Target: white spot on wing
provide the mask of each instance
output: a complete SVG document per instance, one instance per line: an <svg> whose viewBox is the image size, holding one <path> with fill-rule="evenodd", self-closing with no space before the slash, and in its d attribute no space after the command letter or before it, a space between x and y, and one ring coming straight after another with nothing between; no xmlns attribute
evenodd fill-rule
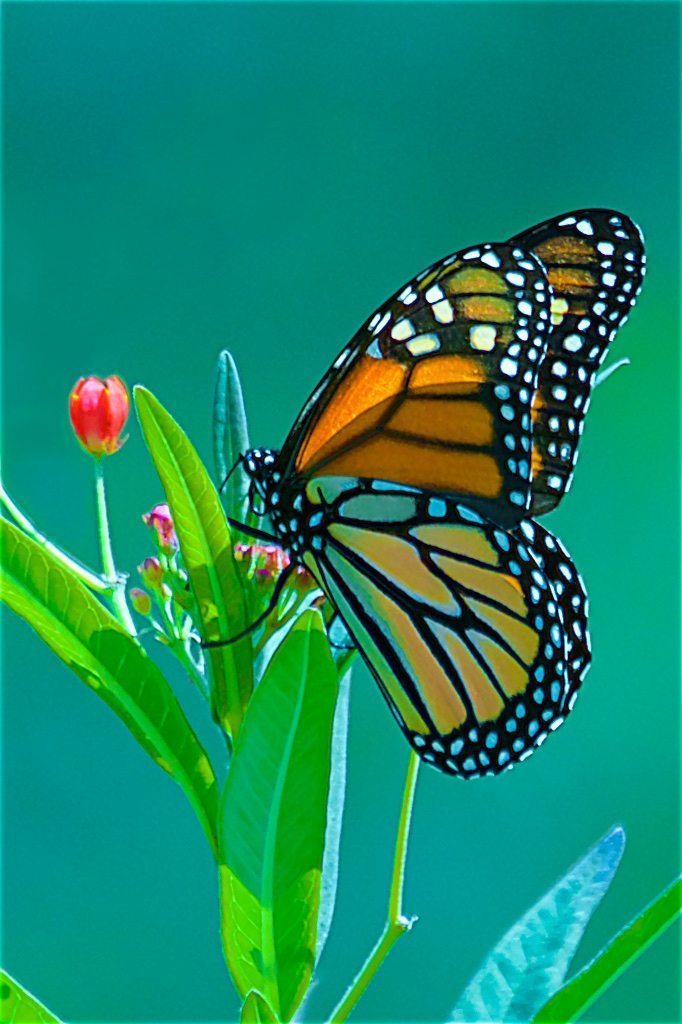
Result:
<svg viewBox="0 0 682 1024"><path fill-rule="evenodd" d="M391 317L390 310L384 314L384 315L379 321L373 329L373 334L376 335L380 333L389 321Z"/></svg>
<svg viewBox="0 0 682 1024"><path fill-rule="evenodd" d="M432 306L433 313L436 320L441 323L451 323L454 318L453 308L447 300L443 300L436 303Z"/></svg>
<svg viewBox="0 0 682 1024"><path fill-rule="evenodd" d="M478 324L471 327L469 333L471 347L480 351L490 351L494 348L497 332L494 326L486 324Z"/></svg>
<svg viewBox="0 0 682 1024"><path fill-rule="evenodd" d="M579 335L574 333L566 336L563 341L563 348L568 351L574 353L579 351L583 345L583 338Z"/></svg>
<svg viewBox="0 0 682 1024"><path fill-rule="evenodd" d="M425 296L427 302L434 303L446 298L442 289L439 285L433 285L426 291Z"/></svg>
<svg viewBox="0 0 682 1024"><path fill-rule="evenodd" d="M346 349L342 351L335 361L333 365L336 369L340 368L347 360L350 354L350 349Z"/></svg>
<svg viewBox="0 0 682 1024"><path fill-rule="evenodd" d="M405 341L414 336L414 329L410 319L403 319L394 325L391 331L391 337L397 341Z"/></svg>
<svg viewBox="0 0 682 1024"><path fill-rule="evenodd" d="M414 356L420 356L440 350L441 345L440 339L436 334L430 333L417 336L406 343L406 349Z"/></svg>
<svg viewBox="0 0 682 1024"><path fill-rule="evenodd" d="M481 262L493 268L498 269L501 265L501 260L499 256L494 252L490 251L485 253L481 258Z"/></svg>

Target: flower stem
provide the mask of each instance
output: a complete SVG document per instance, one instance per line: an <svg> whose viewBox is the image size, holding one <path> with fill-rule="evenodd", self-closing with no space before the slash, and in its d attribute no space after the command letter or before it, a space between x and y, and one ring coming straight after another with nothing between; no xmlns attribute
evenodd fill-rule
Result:
<svg viewBox="0 0 682 1024"><path fill-rule="evenodd" d="M136 636L137 631L126 601L124 581L118 576L115 566L111 542L105 490L102 458L94 458L95 472L98 529L104 574L107 579L112 583L113 587L110 597L116 615L123 626L132 636Z"/></svg>
<svg viewBox="0 0 682 1024"><path fill-rule="evenodd" d="M114 589L114 583L93 572L77 560L58 547L39 531L28 517L20 510L0 482L0 502L21 529L29 536L68 568L91 589L99 593L106 594L111 593Z"/></svg>
<svg viewBox="0 0 682 1024"><path fill-rule="evenodd" d="M209 687L206 679L199 666L194 660L186 644L180 638L173 647L174 652L190 678L194 683L204 698L208 700L210 697Z"/></svg>
<svg viewBox="0 0 682 1024"><path fill-rule="evenodd" d="M168 599L161 590L157 589L153 594L162 616L165 627L161 626L160 631L168 638L169 648L182 665L190 678L198 688L204 698L209 699L209 688L205 677L199 666L194 660L189 649L189 639L183 637L181 632L173 618L168 606Z"/></svg>
<svg viewBox="0 0 682 1024"><path fill-rule="evenodd" d="M345 1021L352 1011L372 980L380 966L399 937L411 928L416 918L406 918L402 911L405 867L414 797L418 773L419 759L415 752L411 751L404 788L395 847L386 925L382 934L361 970L330 1017L330 1024Z"/></svg>

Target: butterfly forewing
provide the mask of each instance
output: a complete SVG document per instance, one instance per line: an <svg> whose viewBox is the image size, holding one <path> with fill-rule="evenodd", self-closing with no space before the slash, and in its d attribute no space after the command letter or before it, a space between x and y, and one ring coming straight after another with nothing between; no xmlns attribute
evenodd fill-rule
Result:
<svg viewBox="0 0 682 1024"><path fill-rule="evenodd" d="M283 474L305 479L338 476L391 479L403 484L458 495L493 513L502 523L519 521L530 504L531 450L531 403L548 337L551 295L542 263L516 244L483 245L452 255L420 274L371 316L336 362L304 410L282 452L280 463Z"/></svg>
<svg viewBox="0 0 682 1024"><path fill-rule="evenodd" d="M322 542L305 559L340 612L404 732L422 757L445 771L463 776L496 773L526 756L564 719L570 682L567 666L570 601L564 615L549 572L525 536L509 533L455 500L386 483L372 486L357 480L310 482L325 510L326 527Z"/></svg>
<svg viewBox="0 0 682 1024"><path fill-rule="evenodd" d="M553 291L551 310L551 332L532 407L533 425L533 491L530 514L542 514L555 508L570 485L577 456L578 445L596 373L618 328L625 320L640 291L645 265L642 237L636 225L624 214L608 210L582 210L549 220L517 235L512 240L534 252L544 265Z"/></svg>

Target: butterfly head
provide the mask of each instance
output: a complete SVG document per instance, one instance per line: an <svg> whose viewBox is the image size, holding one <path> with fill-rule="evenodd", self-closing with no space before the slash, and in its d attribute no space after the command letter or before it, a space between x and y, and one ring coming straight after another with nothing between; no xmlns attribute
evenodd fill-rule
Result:
<svg viewBox="0 0 682 1024"><path fill-rule="evenodd" d="M281 475L276 468L278 452L270 449L250 449L243 457L243 467L250 481L248 496L249 504L252 511L259 516L270 514L279 503L279 495Z"/></svg>

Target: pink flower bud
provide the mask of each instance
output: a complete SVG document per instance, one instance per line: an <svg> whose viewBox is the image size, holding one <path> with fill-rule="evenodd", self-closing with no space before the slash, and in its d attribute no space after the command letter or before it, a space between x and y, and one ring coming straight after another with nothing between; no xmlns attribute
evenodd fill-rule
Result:
<svg viewBox="0 0 682 1024"><path fill-rule="evenodd" d="M165 503L155 505L150 512L142 516L143 522L154 529L156 533L160 547L166 551L170 551L178 548L178 543L169 506Z"/></svg>
<svg viewBox="0 0 682 1024"><path fill-rule="evenodd" d="M131 588L129 594L133 608L140 614L144 616L149 615L152 606L149 594L145 591L139 588Z"/></svg>
<svg viewBox="0 0 682 1024"><path fill-rule="evenodd" d="M163 582L164 571L158 559L154 557L147 557L142 564L138 567L138 571L145 585L154 590L160 589Z"/></svg>

